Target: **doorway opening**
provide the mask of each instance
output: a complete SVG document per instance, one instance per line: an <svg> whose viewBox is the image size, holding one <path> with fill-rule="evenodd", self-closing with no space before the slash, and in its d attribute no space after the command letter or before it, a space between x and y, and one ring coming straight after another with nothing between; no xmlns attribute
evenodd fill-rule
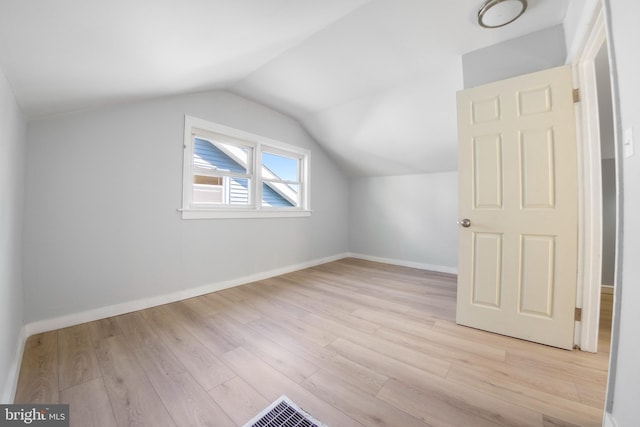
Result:
<svg viewBox="0 0 640 427"><path fill-rule="evenodd" d="M601 297L598 348L598 352L608 353L611 334L611 327L615 274L617 206L616 197L617 193L616 172L615 138L611 84L608 49L606 42L602 44L594 60L594 66L596 79L600 136L601 171L602 193L602 264Z"/></svg>

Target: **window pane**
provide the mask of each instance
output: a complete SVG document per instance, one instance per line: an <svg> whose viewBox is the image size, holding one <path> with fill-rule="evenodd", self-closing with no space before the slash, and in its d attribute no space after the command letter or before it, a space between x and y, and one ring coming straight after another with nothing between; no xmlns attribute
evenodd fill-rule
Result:
<svg viewBox="0 0 640 427"><path fill-rule="evenodd" d="M250 180L246 178L228 177L215 177L195 176L192 195L192 201L194 205L248 205L250 202L249 187L250 189ZM200 183L198 182L206 181L206 183Z"/></svg>
<svg viewBox="0 0 640 427"><path fill-rule="evenodd" d="M264 182L262 190L262 206L271 207L297 207L299 203L299 185L295 184L288 184L276 182Z"/></svg>
<svg viewBox="0 0 640 427"><path fill-rule="evenodd" d="M250 184L250 180L245 178L230 178L229 193L229 205L246 205L250 204L250 198L249 194Z"/></svg>
<svg viewBox="0 0 640 427"><path fill-rule="evenodd" d="M245 174L247 174L250 169L252 151L251 147L241 146L207 140L196 137L194 140L193 163L194 166L206 169Z"/></svg>
<svg viewBox="0 0 640 427"><path fill-rule="evenodd" d="M195 175L194 178L194 183L197 184L202 184L212 186L222 186L223 184L223 178L221 177L214 177L199 175Z"/></svg>
<svg viewBox="0 0 640 427"><path fill-rule="evenodd" d="M195 184L193 187L193 191L192 198L194 204L220 204L224 202L224 190L222 186L206 185Z"/></svg>
<svg viewBox="0 0 640 427"><path fill-rule="evenodd" d="M272 179L290 181L299 181L299 159L265 152L262 152L263 177L267 179Z"/></svg>

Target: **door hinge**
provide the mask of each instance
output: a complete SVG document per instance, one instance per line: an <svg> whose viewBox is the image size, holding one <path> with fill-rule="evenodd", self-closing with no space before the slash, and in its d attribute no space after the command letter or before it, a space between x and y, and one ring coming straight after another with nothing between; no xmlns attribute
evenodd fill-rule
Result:
<svg viewBox="0 0 640 427"><path fill-rule="evenodd" d="M573 88L573 102L576 103L580 102L580 92L579 88L575 88L574 90Z"/></svg>
<svg viewBox="0 0 640 427"><path fill-rule="evenodd" d="M582 319L582 308L577 308L576 306L575 311L575 315L574 320L577 321L581 321Z"/></svg>

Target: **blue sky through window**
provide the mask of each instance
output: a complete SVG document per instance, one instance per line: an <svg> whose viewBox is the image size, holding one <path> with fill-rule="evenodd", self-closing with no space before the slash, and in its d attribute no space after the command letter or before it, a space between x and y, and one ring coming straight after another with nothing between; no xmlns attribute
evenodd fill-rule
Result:
<svg viewBox="0 0 640 427"><path fill-rule="evenodd" d="M262 164L281 179L291 181L298 181L298 159L273 154L264 152L262 154Z"/></svg>

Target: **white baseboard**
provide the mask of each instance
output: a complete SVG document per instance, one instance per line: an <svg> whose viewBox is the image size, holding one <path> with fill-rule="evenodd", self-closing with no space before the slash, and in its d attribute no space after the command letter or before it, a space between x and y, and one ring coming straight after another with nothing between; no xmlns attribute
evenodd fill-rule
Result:
<svg viewBox="0 0 640 427"><path fill-rule="evenodd" d="M24 326L26 337L36 334L119 315L174 302L241 285L300 270L345 258L349 255L344 253L336 255L259 273L216 283L183 290L167 294L150 297L128 302L98 308L48 319L32 322Z"/></svg>
<svg viewBox="0 0 640 427"><path fill-rule="evenodd" d="M385 258L357 253L348 253L349 257L388 264L419 269L457 275L457 268L455 267L442 266L423 263L401 260Z"/></svg>
<svg viewBox="0 0 640 427"><path fill-rule="evenodd" d="M8 376L2 392L0 403L5 404L11 404L15 401L15 396L24 349L27 336L26 327L24 326L20 329L17 341L15 355L10 367Z"/></svg>
<svg viewBox="0 0 640 427"><path fill-rule="evenodd" d="M614 418L612 414L608 412L605 412L604 417L603 423L603 427L617 427L617 423Z"/></svg>

